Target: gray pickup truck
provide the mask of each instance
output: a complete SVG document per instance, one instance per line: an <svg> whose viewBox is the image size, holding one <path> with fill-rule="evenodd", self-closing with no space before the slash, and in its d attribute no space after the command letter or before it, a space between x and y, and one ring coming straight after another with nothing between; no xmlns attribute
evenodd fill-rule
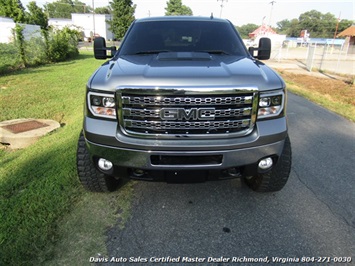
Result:
<svg viewBox="0 0 355 266"><path fill-rule="evenodd" d="M181 17L177 16L140 19L133 22L126 34L118 50L114 47L106 47L105 38L96 38L94 44L95 59L109 59L91 76L86 87L83 130L79 137L77 153L77 167L79 179L83 186L90 191L112 191L118 187L120 177L151 181L180 182L196 182L232 178L243 178L248 186L257 191L268 192L282 190L288 179L291 167L291 146L287 131L285 83L279 75L259 60L270 59L271 39L260 38L259 47L247 49L235 28L229 21L210 17Z"/></svg>

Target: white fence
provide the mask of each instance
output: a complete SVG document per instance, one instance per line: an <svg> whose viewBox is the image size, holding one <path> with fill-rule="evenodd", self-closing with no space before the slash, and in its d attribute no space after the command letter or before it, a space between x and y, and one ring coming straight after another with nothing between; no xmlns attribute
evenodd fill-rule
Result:
<svg viewBox="0 0 355 266"><path fill-rule="evenodd" d="M294 60L299 62L303 64L309 71L325 71L334 73L351 75L355 75L355 55L352 50L348 45L341 46L327 45L323 45L311 44L306 47L298 47L294 48L284 47L278 47L273 49L271 56L271 60L282 62L290 60Z"/></svg>
<svg viewBox="0 0 355 266"><path fill-rule="evenodd" d="M12 30L14 29L16 25L12 19L0 17L0 43L10 43L14 41L14 38ZM23 33L24 35L25 40L29 40L33 37L40 37L41 35L40 30L40 26L36 25L23 24L19 24L24 27Z"/></svg>

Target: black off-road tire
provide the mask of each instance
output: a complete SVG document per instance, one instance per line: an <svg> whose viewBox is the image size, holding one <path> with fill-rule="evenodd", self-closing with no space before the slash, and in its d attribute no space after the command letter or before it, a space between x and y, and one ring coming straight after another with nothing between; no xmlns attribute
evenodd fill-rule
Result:
<svg viewBox="0 0 355 266"><path fill-rule="evenodd" d="M281 190L287 182L291 169L292 153L291 149L291 145L289 137L286 137L284 147L281 155L277 163L270 172L262 174L258 174L254 176L244 178L247 185L253 190L259 192L273 192Z"/></svg>
<svg viewBox="0 0 355 266"><path fill-rule="evenodd" d="M103 174L98 170L96 168L91 160L89 153L86 146L85 139L81 132L78 142L77 155L77 171L79 180L84 187L86 189L93 192L105 192L114 191L118 187L119 181L117 178Z"/></svg>

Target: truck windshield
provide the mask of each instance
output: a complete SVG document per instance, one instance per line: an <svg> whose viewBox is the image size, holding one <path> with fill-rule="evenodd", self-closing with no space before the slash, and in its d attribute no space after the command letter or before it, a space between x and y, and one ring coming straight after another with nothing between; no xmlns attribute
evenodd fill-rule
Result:
<svg viewBox="0 0 355 266"><path fill-rule="evenodd" d="M244 56L247 54L244 45L231 24L227 22L205 21L190 21L149 21L135 23L122 45L120 51L120 55L151 54L165 52L206 52L216 54L222 54Z"/></svg>

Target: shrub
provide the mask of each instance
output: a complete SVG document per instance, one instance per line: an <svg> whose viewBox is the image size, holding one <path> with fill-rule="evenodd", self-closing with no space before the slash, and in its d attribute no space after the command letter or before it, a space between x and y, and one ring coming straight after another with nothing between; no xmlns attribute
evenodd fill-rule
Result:
<svg viewBox="0 0 355 266"><path fill-rule="evenodd" d="M28 66L34 66L41 65L47 63L48 63L46 52L46 46L44 41L43 38L35 37L37 38L32 38L28 41L26 41L25 53L26 57L26 61Z"/></svg>
<svg viewBox="0 0 355 266"><path fill-rule="evenodd" d="M78 42L77 35L78 34L76 30L68 29L70 28L66 27L61 30L53 30L49 35L47 46L47 54L49 62L57 62L67 60L67 59L76 57L79 53L77 46Z"/></svg>
<svg viewBox="0 0 355 266"><path fill-rule="evenodd" d="M34 37L27 41L24 38L22 32L23 27L19 26L14 29L15 43L6 44L0 43L0 74L10 72L24 67L41 65L47 63L63 61L77 57L79 53L77 46L78 44L78 37L80 34L77 30L73 30L66 27L61 30L54 29L44 30L41 31L43 37Z"/></svg>
<svg viewBox="0 0 355 266"><path fill-rule="evenodd" d="M15 45L16 44L10 43L11 44L0 43L0 59L1 57L0 64L0 74L8 72L21 67L21 62L19 56L18 51Z"/></svg>

